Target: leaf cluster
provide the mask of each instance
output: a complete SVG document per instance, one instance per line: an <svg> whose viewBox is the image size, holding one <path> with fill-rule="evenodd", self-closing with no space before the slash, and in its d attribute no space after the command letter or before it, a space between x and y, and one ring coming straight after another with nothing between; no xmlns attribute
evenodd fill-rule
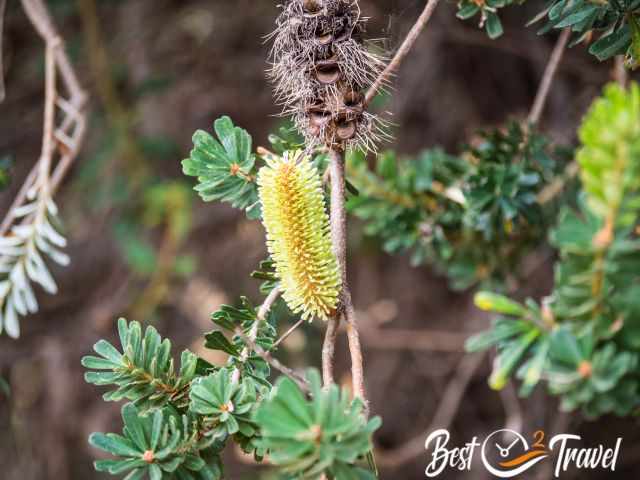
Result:
<svg viewBox="0 0 640 480"><path fill-rule="evenodd" d="M20 334L19 318L36 312L40 309L34 288L37 284L50 294L57 294L58 288L46 260L61 266L67 266L71 260L62 250L67 244L66 238L60 233L61 229L57 217L58 209L48 193L48 187L36 190L32 189L27 203L13 210L13 215L18 221L11 229L10 233L0 238L0 334L4 331L12 338L18 338Z"/></svg>
<svg viewBox="0 0 640 480"><path fill-rule="evenodd" d="M228 441L233 438L249 453L254 453L260 459L265 453L257 449L258 426L252 420L252 415L260 400L266 393L264 384L257 383L251 376L236 376L233 369L211 366L188 351L183 351L180 370L176 371L171 354L171 342L167 339L163 339L151 325L143 333L139 323L121 319L118 324L122 353L103 339L93 347L100 356L89 356L82 359L84 367L94 370L86 373L86 381L97 385L117 387L103 396L108 401L128 400L122 411L125 428L122 436L114 434L95 434L89 439L93 445L115 455L117 459L96 462L96 469L116 474L129 472L128 478L142 478L145 474L154 479L222 479L222 468L218 455Z"/></svg>
<svg viewBox="0 0 640 480"><path fill-rule="evenodd" d="M205 335L205 345L208 349L221 351L229 355L227 366L241 370L243 374L252 378L258 382L268 385L267 380L270 374L270 366L247 345L245 340L255 328L255 344L259 346L266 351L272 350L276 336L276 321L273 307L265 321L259 321L255 309L246 297L241 297L239 306L223 305L211 317L213 322L218 328Z"/></svg>
<svg viewBox="0 0 640 480"><path fill-rule="evenodd" d="M590 418L611 412L626 416L640 405L640 380L637 369L640 352L640 241L638 227L640 219L640 123L640 88L634 84L628 92L618 86L607 86L603 97L595 101L580 130L582 145L577 154L583 191L576 208L563 207L550 240L558 250L560 259L556 266L554 291L539 306L530 299L523 305L495 294L481 293L475 298L478 307L500 314L491 329L470 340L468 348L475 351L495 344L499 352L490 382L495 388L501 388L513 372L523 380L522 394L528 394L541 379L547 380L550 392L561 396L561 406L569 411L580 407Z"/></svg>
<svg viewBox="0 0 640 480"><path fill-rule="evenodd" d="M90 445L120 457L116 459L99 460L95 462L95 470L116 475L128 472L126 480L136 480L146 478L153 480L160 480L164 478L174 478L178 480L214 480L222 478L222 467L219 455L220 448L213 437L202 437L195 422L186 415L180 415L168 408L155 410L151 415L143 416L134 404L129 403L122 408L122 416L124 427L122 435L110 433L94 433L89 437Z"/></svg>
<svg viewBox="0 0 640 480"><path fill-rule="evenodd" d="M101 340L95 344L94 349L99 356L87 356L82 359L82 366L93 371L85 373L85 380L89 383L100 386L112 386L116 388L102 396L105 401L130 400L144 413L171 403L177 410L183 410L187 407L190 382L194 379L198 366L198 358L188 350L182 353L180 370L176 369L174 360L171 356L171 343L169 339L163 339L154 327L148 326L143 334L141 326L138 322L128 322L122 318L118 322L118 332L122 351L118 351L112 344L105 340Z"/></svg>
<svg viewBox="0 0 640 480"><path fill-rule="evenodd" d="M256 160L263 160L264 156L282 156L285 152L298 150L303 144L303 140L290 125L281 127L276 134L269 135L272 152L265 149L258 149L260 153L255 155L252 150L252 139L247 131L234 125L230 117L224 116L215 121L213 128L216 137L202 130L198 130L193 136L193 148L190 153L190 157L182 162L184 175L196 177L197 181L195 189L205 202L222 201L230 204L235 208L245 211L249 219L261 219L260 205L258 199L257 172L260 165ZM316 152L313 156L313 165L323 172L328 162L327 155Z"/></svg>
<svg viewBox="0 0 640 480"><path fill-rule="evenodd" d="M263 402L257 410L255 418L262 426L262 437L259 442L265 450L271 451L270 462L281 467L282 471L297 479L318 479L324 472L331 478L342 480L367 480L376 478L370 471L357 465L358 460L363 461L372 448L371 435L382 424L378 416L366 422L362 413L363 407L361 401L350 401L350 392L333 385L323 391L318 371L310 371L308 377L311 386L312 398L307 400L296 384L288 378L280 378L268 399Z"/></svg>
<svg viewBox="0 0 640 480"><path fill-rule="evenodd" d="M283 466L291 478L316 478L324 471L333 478L376 478L355 463L371 450L371 435L379 424L379 419L365 422L361 402L350 400L350 394L333 386L327 391L322 390L317 372L311 372L312 397L308 400L295 384L287 379L280 379L275 390L267 380L269 372L265 364L258 368L250 363L251 354L235 342L223 344L217 336L206 339L210 348L228 350L231 357L238 356L229 365L244 363L243 371L233 366L215 367L200 361L188 351L183 353L181 370L176 374L170 354L171 342L161 339L154 327L148 327L143 334L139 324L121 319L118 324L123 353L102 339L94 348L99 355L83 358L83 366L93 370L86 374L87 381L101 386L110 385L118 387L105 395L105 400L129 400L122 409L123 434L93 433L89 443L117 457L96 462L95 469L116 475L127 473L127 479L215 480L223 477L220 453L231 438L245 451L260 460L268 453L273 464ZM225 306L214 315L217 324L226 328L252 328L257 320L245 301L243 309ZM301 427L321 432L322 441L302 435ZM272 336L259 333L260 342L264 349L272 345ZM265 330L270 333L274 328L269 326ZM301 442L308 447L301 450ZM296 459L292 464L285 459Z"/></svg>
<svg viewBox="0 0 640 480"><path fill-rule="evenodd" d="M539 33L545 33L554 29L570 28L574 35L573 44L584 43L590 44L588 51L601 61L606 60L616 55L626 55L629 66L635 67L640 59L638 55L640 44L640 27L639 18L640 0L616 0L601 2L596 2L584 0L554 0L548 4L543 13L546 13L547 21ZM596 35L598 40L593 40Z"/></svg>
<svg viewBox="0 0 640 480"><path fill-rule="evenodd" d="M221 201L230 203L233 207L245 210L249 218L255 219L260 217L256 179L257 170L255 166L256 158L252 150L252 138L245 130L235 126L229 117L222 117L214 122L214 129L217 139L210 134L202 130L198 130L193 137L194 147L190 153L190 157L182 162L184 175L196 177L199 182L195 188L204 201Z"/></svg>
<svg viewBox="0 0 640 480"><path fill-rule="evenodd" d="M553 147L545 137L516 123L511 123L505 128L481 132L473 146L468 146L460 156L451 156L438 149L425 151L415 159L403 160L388 152L378 156L374 171L370 170L364 156L351 155L347 173L361 194L349 200L348 207L352 213L364 220L366 233L382 238L384 249L391 253L411 251L413 264L432 263L449 277L453 287L462 289L478 283L500 287L506 284L523 255L544 240L550 223L555 218L556 202L543 205L537 200L541 191L553 182L566 157L565 150Z"/></svg>
<svg viewBox="0 0 640 480"><path fill-rule="evenodd" d="M478 16L480 19L479 24L480 28L484 28L490 39L495 39L501 36L504 32L503 26L497 11L501 9L513 5L518 5L523 4L525 0L461 0L458 4L458 11L456 16L462 20L466 20Z"/></svg>
<svg viewBox="0 0 640 480"><path fill-rule="evenodd" d="M556 29L570 28L574 36L571 45L582 43L589 44L589 52L602 62L616 55L626 55L627 65L631 68L636 68L640 59L640 0L593 1L589 0L549 0L543 9L529 24L544 21L544 25L539 29L538 34L544 34ZM480 15L480 26L484 27L489 37L495 39L503 34L503 28L498 13L500 9L516 4L522 4L525 0L461 0L458 4L457 18L465 20Z"/></svg>

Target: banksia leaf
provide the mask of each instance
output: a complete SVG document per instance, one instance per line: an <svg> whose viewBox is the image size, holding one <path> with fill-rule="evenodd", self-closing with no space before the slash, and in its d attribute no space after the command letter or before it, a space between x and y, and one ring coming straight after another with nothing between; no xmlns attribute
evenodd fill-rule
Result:
<svg viewBox="0 0 640 480"><path fill-rule="evenodd" d="M178 371L171 355L171 342L167 339L163 339L154 327L150 326L143 332L140 323L133 321L129 323L124 319L119 319L118 328L122 353L104 339L95 344L94 349L99 356L84 356L81 364L90 371L85 374L85 381L100 386L112 386L116 388L103 396L106 401L119 401L125 399L132 401L143 413L163 407L168 403L180 409L184 409L188 403L189 385L196 375L198 359L194 354L186 350L181 354L181 365Z"/></svg>
<svg viewBox="0 0 640 480"><path fill-rule="evenodd" d="M144 415L131 402L122 408L122 417L124 424L122 435L111 433L93 433L89 438L89 444L116 457L97 461L94 464L96 471L119 475L127 473L126 480L145 479L155 480L182 479L217 480L222 479L222 467L219 455L219 446L215 444L211 437L204 436L192 428L198 424L193 424L187 416L179 416L169 410L155 410L154 414Z"/></svg>
<svg viewBox="0 0 640 480"><path fill-rule="evenodd" d="M328 216L326 212L320 178L310 159L301 152L291 152L281 157L267 158L267 165L260 170L258 178L259 195L263 211L263 220L267 233L267 247L275 263L276 274L280 278L283 297L294 313L302 313L302 318L308 319L314 316L326 319L336 311L341 284L341 279L330 239Z"/></svg>
<svg viewBox="0 0 640 480"><path fill-rule="evenodd" d="M232 377L232 371L228 369L221 369L206 377L200 377L195 381L190 393L190 410L195 413L204 417L204 422L208 429L207 435L217 438L225 439L229 435L240 433L248 437L256 435L255 425L250 420L256 401L256 384L249 378L245 378L240 382L233 382Z"/></svg>
<svg viewBox="0 0 640 480"><path fill-rule="evenodd" d="M206 131L198 130L193 137L194 146L189 158L182 161L184 175L196 177L198 182L195 188L204 201L222 201L230 203L233 207L245 210L249 218L255 219L259 217L259 212L253 207L257 204L255 178L255 157L252 151L252 140L250 135L244 130L234 125L230 117L224 116L215 121L214 128L217 139Z"/></svg>

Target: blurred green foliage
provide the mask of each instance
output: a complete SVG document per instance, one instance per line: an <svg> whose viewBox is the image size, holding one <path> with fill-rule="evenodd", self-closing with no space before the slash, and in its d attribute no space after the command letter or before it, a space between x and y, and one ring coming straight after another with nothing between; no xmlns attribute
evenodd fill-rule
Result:
<svg viewBox="0 0 640 480"><path fill-rule="evenodd" d="M447 275L453 288L464 289L479 283L501 289L510 281L515 281L514 265L518 265L523 256L543 241L557 212L558 200L541 204L536 197L555 180L567 162L568 150L552 146L545 136L511 121L506 128L480 132L474 146L467 146L460 156L451 156L438 149L427 150L414 159L400 159L391 151L377 157L374 171L370 171L364 155L353 153L349 158L347 175L361 194L349 199L348 209L364 221L366 233L383 238L383 249L391 253L411 251L413 265L430 263Z"/></svg>
<svg viewBox="0 0 640 480"><path fill-rule="evenodd" d="M0 376L0 392L7 397L9 397L11 393L11 388L7 380Z"/></svg>
<svg viewBox="0 0 640 480"><path fill-rule="evenodd" d="M10 156L0 157L0 192L7 188L11 180L10 171L13 165L13 162Z"/></svg>
<svg viewBox="0 0 640 480"><path fill-rule="evenodd" d="M523 307L505 298L484 293L475 298L480 308L500 314L492 328L469 341L468 348L475 351L495 344L499 350L490 384L500 389L514 370L523 381L522 393L527 395L542 378L547 379L550 393L561 395L561 407L566 410L581 408L588 417L596 417L609 413L628 415L640 407L640 381L637 368L640 354L640 289L638 273L640 269L639 213L640 209L640 87L634 83L628 91L616 85L607 86L603 97L596 100L584 120L579 132L582 145L577 153L583 191L577 208L565 206L559 214L557 225L551 233L551 241L561 257L556 265L554 291L539 307L532 299Z"/></svg>

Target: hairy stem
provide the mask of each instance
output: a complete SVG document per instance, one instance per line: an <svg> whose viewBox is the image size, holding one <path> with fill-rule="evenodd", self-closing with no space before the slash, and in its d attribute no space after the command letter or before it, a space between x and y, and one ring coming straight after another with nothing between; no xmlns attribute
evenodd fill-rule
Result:
<svg viewBox="0 0 640 480"><path fill-rule="evenodd" d="M361 399L365 405L365 411L368 411L366 399L364 381L363 359L356 319L347 277L346 254L347 229L345 199L345 165L344 152L332 148L330 155L331 205L331 231L333 250L338 262L342 279L341 306L334 320L336 325L328 327L329 331L323 349L323 372L327 378L326 373L332 372L333 352L335 341L335 333L331 332L332 327L337 329L337 324L340 314L344 314L351 360L352 387L354 396Z"/></svg>
<svg viewBox="0 0 640 480"><path fill-rule="evenodd" d="M549 61L546 67L537 93L531 110L528 117L529 123L534 125L538 123L547 101L551 88L552 84L567 45L572 30L568 28L561 33L553 50Z"/></svg>
<svg viewBox="0 0 640 480"><path fill-rule="evenodd" d="M397 70L414 45L417 39L424 29L431 18L440 0L428 0L425 8L410 31L392 59L383 71L374 82L367 92L365 99L365 106L370 103L381 88L389 81L391 77Z"/></svg>

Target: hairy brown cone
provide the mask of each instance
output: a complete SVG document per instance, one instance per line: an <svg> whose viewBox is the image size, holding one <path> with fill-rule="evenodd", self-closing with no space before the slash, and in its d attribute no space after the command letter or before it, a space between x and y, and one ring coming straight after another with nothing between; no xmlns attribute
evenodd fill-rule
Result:
<svg viewBox="0 0 640 480"><path fill-rule="evenodd" d="M310 146L323 145L330 147L343 146L373 149L383 135L379 119L365 110L363 92L369 88L382 68L382 62L378 56L368 51L362 43L365 21L361 16L357 0L290 0L285 4L277 22L277 28L273 35L272 62L270 76L274 84L276 98L283 106L283 114L292 116L296 126L303 135Z"/></svg>

